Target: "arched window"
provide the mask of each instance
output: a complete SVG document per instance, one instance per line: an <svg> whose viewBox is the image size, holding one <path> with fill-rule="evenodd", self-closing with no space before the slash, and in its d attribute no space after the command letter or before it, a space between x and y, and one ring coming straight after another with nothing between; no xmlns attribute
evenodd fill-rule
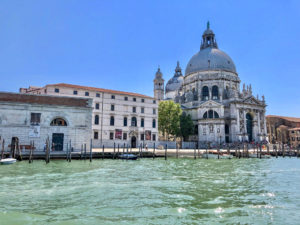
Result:
<svg viewBox="0 0 300 225"><path fill-rule="evenodd" d="M110 125L113 126L114 126L114 116L111 116L110 119Z"/></svg>
<svg viewBox="0 0 300 225"><path fill-rule="evenodd" d="M202 100L204 101L209 99L209 90L207 86L204 86L202 89Z"/></svg>
<svg viewBox="0 0 300 225"><path fill-rule="evenodd" d="M216 111L210 110L208 111L207 111L203 114L203 118L205 119L210 118L210 119L215 118L219 118L219 115Z"/></svg>
<svg viewBox="0 0 300 225"><path fill-rule="evenodd" d="M144 118L142 118L141 121L141 127L144 127Z"/></svg>
<svg viewBox="0 0 300 225"><path fill-rule="evenodd" d="M94 124L97 125L99 124L99 116L97 115L95 115Z"/></svg>
<svg viewBox="0 0 300 225"><path fill-rule="evenodd" d="M208 112L208 116L209 118L213 118L213 113L214 111L213 110L209 110Z"/></svg>
<svg viewBox="0 0 300 225"><path fill-rule="evenodd" d="M155 128L156 128L156 120L154 118L152 122L152 127Z"/></svg>
<svg viewBox="0 0 300 225"><path fill-rule="evenodd" d="M219 116L217 112L215 110L214 112L214 118L219 118Z"/></svg>
<svg viewBox="0 0 300 225"><path fill-rule="evenodd" d="M50 125L53 126L67 126L67 122L62 118L55 118L55 119L51 121Z"/></svg>
<svg viewBox="0 0 300 225"><path fill-rule="evenodd" d="M126 126L127 126L127 117L124 117L123 121L123 125Z"/></svg>
<svg viewBox="0 0 300 225"><path fill-rule="evenodd" d="M212 99L214 100L218 100L219 99L218 86L217 87L216 85L212 87Z"/></svg>
<svg viewBox="0 0 300 225"><path fill-rule="evenodd" d="M132 126L136 127L137 125L137 121L136 117L132 117L131 122L131 126Z"/></svg>

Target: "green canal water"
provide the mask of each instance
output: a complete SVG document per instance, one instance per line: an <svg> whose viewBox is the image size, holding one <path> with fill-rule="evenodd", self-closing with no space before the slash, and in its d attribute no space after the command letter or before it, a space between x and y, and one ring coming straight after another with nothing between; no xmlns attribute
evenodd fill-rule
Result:
<svg viewBox="0 0 300 225"><path fill-rule="evenodd" d="M73 160L70 164L65 161L52 161L47 165L42 161L34 161L32 165L27 162L19 162L13 165L5 166L0 166L0 225L11 224L15 225L34 224L62 224L66 225L87 224L229 224L300 224L300 159L295 158L249 159L215 160L197 159L169 159L165 161L161 159L145 159L134 161L110 160L78 161Z"/></svg>

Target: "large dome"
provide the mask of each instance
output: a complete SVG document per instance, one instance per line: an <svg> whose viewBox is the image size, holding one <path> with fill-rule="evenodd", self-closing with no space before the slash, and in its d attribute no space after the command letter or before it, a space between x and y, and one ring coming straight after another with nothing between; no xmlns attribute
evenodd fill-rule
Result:
<svg viewBox="0 0 300 225"><path fill-rule="evenodd" d="M207 27L202 36L202 41L200 51L192 57L188 63L185 71L185 75L188 75L192 73L197 72L211 70L221 70L236 73L236 69L234 63L230 57L224 52L218 49L218 46L216 41L214 32L210 29L208 21Z"/></svg>
<svg viewBox="0 0 300 225"><path fill-rule="evenodd" d="M188 75L195 72L210 70L222 70L236 73L236 69L234 63L230 57L224 52L216 48L210 47L201 50L190 59L187 66L185 71L185 75Z"/></svg>

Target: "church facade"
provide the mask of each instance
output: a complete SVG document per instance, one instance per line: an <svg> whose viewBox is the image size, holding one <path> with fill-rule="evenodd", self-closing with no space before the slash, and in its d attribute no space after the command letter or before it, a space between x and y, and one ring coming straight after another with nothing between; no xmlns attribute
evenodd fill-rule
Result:
<svg viewBox="0 0 300 225"><path fill-rule="evenodd" d="M200 143L230 143L242 141L257 142L266 140L267 135L265 114L266 112L266 103L264 97L254 97L252 91L252 87L244 84L242 90L240 90L240 80L233 60L224 52L219 49L216 41L214 32L211 30L208 22L207 27L202 36L202 40L200 49L189 61L186 67L184 77L178 61L174 75L167 83L164 90L164 100L171 100L180 104L183 111L191 116L195 125L196 135L189 138ZM154 81L159 77L159 85L163 80L161 70L159 70ZM154 84L154 93L161 93L161 88Z"/></svg>

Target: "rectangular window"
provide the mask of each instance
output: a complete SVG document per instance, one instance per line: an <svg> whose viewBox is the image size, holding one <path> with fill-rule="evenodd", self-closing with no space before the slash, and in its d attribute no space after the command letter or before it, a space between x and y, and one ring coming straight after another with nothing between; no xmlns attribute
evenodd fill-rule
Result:
<svg viewBox="0 0 300 225"><path fill-rule="evenodd" d="M115 99L115 95L111 95L111 99Z"/></svg>
<svg viewBox="0 0 300 225"><path fill-rule="evenodd" d="M125 101L128 101L128 97L126 95L124 98Z"/></svg>
<svg viewBox="0 0 300 225"><path fill-rule="evenodd" d="M152 136L152 140L155 141L156 141L156 135L154 133Z"/></svg>
<svg viewBox="0 0 300 225"><path fill-rule="evenodd" d="M141 108L141 113L144 113L144 108Z"/></svg>
<svg viewBox="0 0 300 225"><path fill-rule="evenodd" d="M136 102L136 98L133 98L133 101Z"/></svg>
<svg viewBox="0 0 300 225"><path fill-rule="evenodd" d="M111 111L114 111L115 110L115 106L113 105L111 105Z"/></svg>
<svg viewBox="0 0 300 225"><path fill-rule="evenodd" d="M99 109L99 103L96 103L95 106L96 109Z"/></svg>
<svg viewBox="0 0 300 225"><path fill-rule="evenodd" d="M57 88L55 88L55 93L59 93L59 89Z"/></svg>
<svg viewBox="0 0 300 225"><path fill-rule="evenodd" d="M73 95L77 95L78 93L77 89L76 91L75 89L73 92Z"/></svg>
<svg viewBox="0 0 300 225"><path fill-rule="evenodd" d="M141 102L144 103L146 101L143 99L141 99Z"/></svg>
<svg viewBox="0 0 300 225"><path fill-rule="evenodd" d="M94 139L98 139L98 131L94 131Z"/></svg>
<svg viewBox="0 0 300 225"><path fill-rule="evenodd" d="M153 114L156 114L156 109L153 109Z"/></svg>
<svg viewBox="0 0 300 225"><path fill-rule="evenodd" d="M100 97L100 93L96 93L96 97L100 98L98 97Z"/></svg>
<svg viewBox="0 0 300 225"><path fill-rule="evenodd" d="M123 140L127 140L127 133L123 133Z"/></svg>
<svg viewBox="0 0 300 225"><path fill-rule="evenodd" d="M142 118L141 121L141 127L144 127L144 118Z"/></svg>
<svg viewBox="0 0 300 225"><path fill-rule="evenodd" d="M113 132L110 132L110 140L113 140L114 134Z"/></svg>
<svg viewBox="0 0 300 225"><path fill-rule="evenodd" d="M30 122L31 125L39 125L40 123L41 113L31 113L31 117Z"/></svg>
<svg viewBox="0 0 300 225"><path fill-rule="evenodd" d="M295 141L295 139L296 138L292 137L292 141Z"/></svg>
<svg viewBox="0 0 300 225"><path fill-rule="evenodd" d="M143 142L144 138L144 134L141 134L141 139Z"/></svg>
<svg viewBox="0 0 300 225"><path fill-rule="evenodd" d="M127 117L124 117L123 124L125 126L127 126Z"/></svg>
<svg viewBox="0 0 300 225"><path fill-rule="evenodd" d="M85 96L89 96L89 92L85 92Z"/></svg>
<svg viewBox="0 0 300 225"><path fill-rule="evenodd" d="M136 113L136 107L133 107L133 113Z"/></svg>
<svg viewBox="0 0 300 225"><path fill-rule="evenodd" d="M153 104L156 104L156 100L153 100Z"/></svg>

